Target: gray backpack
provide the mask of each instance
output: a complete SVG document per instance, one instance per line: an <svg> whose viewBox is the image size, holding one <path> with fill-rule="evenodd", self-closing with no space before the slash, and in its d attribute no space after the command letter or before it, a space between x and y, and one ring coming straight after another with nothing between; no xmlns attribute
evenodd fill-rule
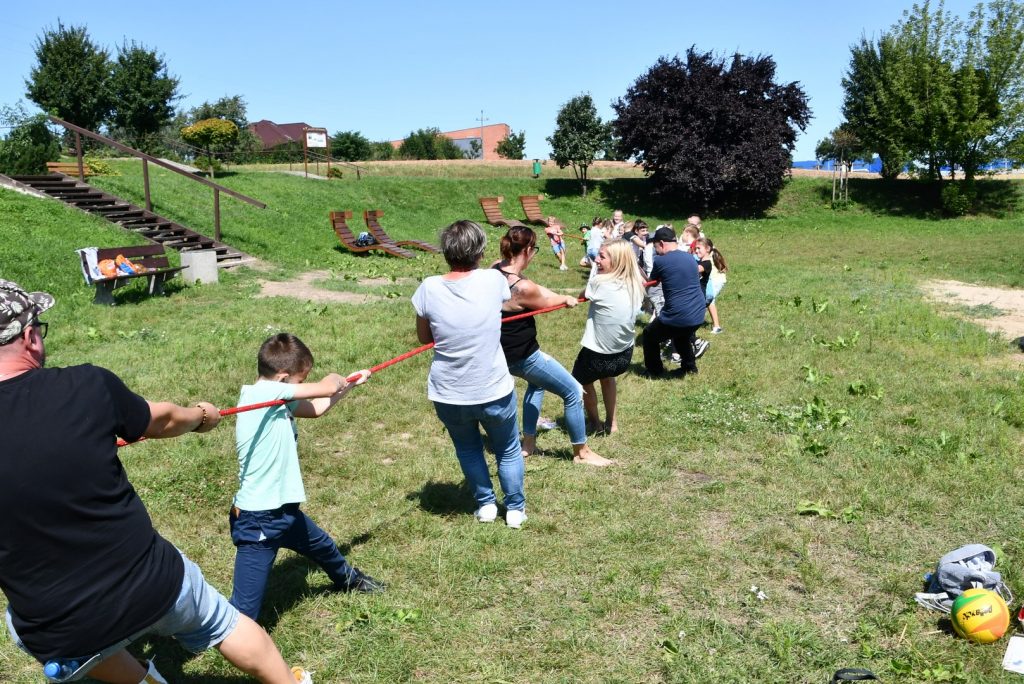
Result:
<svg viewBox="0 0 1024 684"><path fill-rule="evenodd" d="M965 590L972 588L983 588L992 590L1001 596L1008 605L1013 602L1013 595L1007 586L1002 581L1000 573L995 571L996 555L992 549L982 544L968 544L944 555L939 561L935 571L925 576L926 590L915 594L915 601L928 609L949 613L953 603Z"/></svg>

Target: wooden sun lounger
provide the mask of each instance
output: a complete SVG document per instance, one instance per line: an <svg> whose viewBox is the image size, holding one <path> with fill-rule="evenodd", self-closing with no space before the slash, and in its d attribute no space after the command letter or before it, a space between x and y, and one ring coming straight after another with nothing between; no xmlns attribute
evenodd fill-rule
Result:
<svg viewBox="0 0 1024 684"><path fill-rule="evenodd" d="M479 201L485 215L486 222L492 226L508 228L527 225L517 220L505 218L502 214L500 204L505 199L499 195L498 197L480 197Z"/></svg>
<svg viewBox="0 0 1024 684"><path fill-rule="evenodd" d="M424 241L416 240L395 240L389 236L379 224L378 219L383 216L383 212L379 210L364 210L363 217L367 227L376 240L381 243L392 243L404 247L410 247L433 253L440 253L441 250L436 246Z"/></svg>
<svg viewBox="0 0 1024 684"><path fill-rule="evenodd" d="M383 242L378 239L377 243L370 245L358 245L356 236L347 224L347 220L352 217L352 210L334 211L330 212L331 223L341 245L353 253L361 253L376 250L382 251L403 258L414 258L415 254L391 242Z"/></svg>
<svg viewBox="0 0 1024 684"><path fill-rule="evenodd" d="M529 223L544 226L545 228L549 226L548 217L544 215L539 205L542 196L538 195L530 195L526 196L520 196L519 200ZM570 232L564 222L556 219L557 225L561 226L563 233L563 239L572 239L580 242L584 242L581 236Z"/></svg>
<svg viewBox="0 0 1024 684"><path fill-rule="evenodd" d="M527 223L548 227L549 223L546 216L544 216L539 204L541 197L540 195L528 195L526 196L520 196L519 200L525 214Z"/></svg>

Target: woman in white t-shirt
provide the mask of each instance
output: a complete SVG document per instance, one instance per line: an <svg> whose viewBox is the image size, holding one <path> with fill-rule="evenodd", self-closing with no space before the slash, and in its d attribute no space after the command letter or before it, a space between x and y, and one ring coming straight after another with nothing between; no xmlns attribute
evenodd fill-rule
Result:
<svg viewBox="0 0 1024 684"><path fill-rule="evenodd" d="M461 468L476 500L475 518L481 522L493 522L497 515L496 498L488 471L480 429L484 429L496 458L499 482L503 491L507 526L518 529L526 519L523 489L524 464L518 432L514 379L509 373L500 341L502 304L512 296L506 278L495 270L478 268L486 246L486 235L476 223L463 219L442 230L440 238L442 252L451 270L445 275L427 277L412 296L418 339L424 343L434 342L434 355L428 378L428 398L434 403L435 411L451 436Z"/></svg>
<svg viewBox="0 0 1024 684"><path fill-rule="evenodd" d="M644 297L644 280L630 244L624 240L611 240L602 244L595 263L597 274L589 281L583 296L591 302L580 350L571 373L584 387L584 406L591 429L615 433L618 429L616 410L617 387L615 378L627 370L632 359L635 336L634 325ZM594 383L600 380L606 415L605 423L600 421Z"/></svg>

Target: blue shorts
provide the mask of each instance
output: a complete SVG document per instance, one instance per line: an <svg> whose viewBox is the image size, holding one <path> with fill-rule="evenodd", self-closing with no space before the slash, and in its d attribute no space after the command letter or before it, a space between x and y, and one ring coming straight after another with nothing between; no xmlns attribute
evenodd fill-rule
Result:
<svg viewBox="0 0 1024 684"><path fill-rule="evenodd" d="M95 654L67 654L66 660L76 660L82 665L74 674L60 681L75 681L85 676L88 671L107 658L147 635L171 636L188 650L197 653L219 644L233 632L239 620L239 612L216 589L206 582L199 567L181 553L184 566L184 574L181 590L174 606L152 625ZM5 615L8 629L15 644L31 656L14 630L9 607Z"/></svg>
<svg viewBox="0 0 1024 684"><path fill-rule="evenodd" d="M565 243L561 241L555 242L554 240L550 240L551 247L554 254L556 255L560 253L565 251Z"/></svg>

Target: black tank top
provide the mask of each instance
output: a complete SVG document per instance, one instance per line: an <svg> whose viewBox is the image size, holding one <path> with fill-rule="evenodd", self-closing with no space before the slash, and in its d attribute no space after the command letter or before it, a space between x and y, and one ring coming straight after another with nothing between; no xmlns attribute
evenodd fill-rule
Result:
<svg viewBox="0 0 1024 684"><path fill-rule="evenodd" d="M517 320L502 323L501 332L501 344L507 364L511 365L526 358L540 349L536 334L536 317L528 317ZM506 276L517 276L518 279L509 286L513 287L524 279L521 275L505 272L498 266L493 267ZM512 316L517 314L510 312L502 312L502 317ZM521 313L527 313L529 309L524 309Z"/></svg>

